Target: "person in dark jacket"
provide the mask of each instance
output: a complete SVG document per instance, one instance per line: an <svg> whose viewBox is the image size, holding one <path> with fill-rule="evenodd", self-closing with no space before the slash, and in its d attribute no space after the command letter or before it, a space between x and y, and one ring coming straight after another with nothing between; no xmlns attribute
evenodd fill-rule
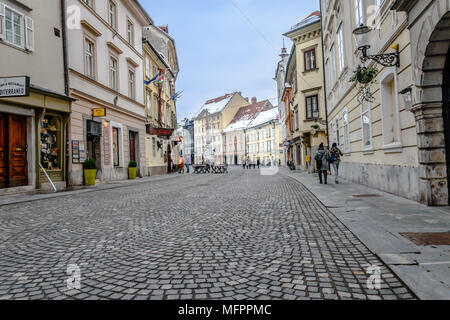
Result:
<svg viewBox="0 0 450 320"><path fill-rule="evenodd" d="M329 166L329 164L330 154L328 150L325 150L324 145L322 142L319 147L319 149L315 156L315 159L317 168L319 175L320 184L324 183L327 184L327 174ZM322 175L323 177L325 179L322 179Z"/></svg>
<svg viewBox="0 0 450 320"><path fill-rule="evenodd" d="M339 176L339 168L341 160L341 156L343 156L343 154L339 148L338 148L336 143L333 143L332 147L330 151L330 162L334 169L335 177L335 183L338 184L339 184L338 178Z"/></svg>

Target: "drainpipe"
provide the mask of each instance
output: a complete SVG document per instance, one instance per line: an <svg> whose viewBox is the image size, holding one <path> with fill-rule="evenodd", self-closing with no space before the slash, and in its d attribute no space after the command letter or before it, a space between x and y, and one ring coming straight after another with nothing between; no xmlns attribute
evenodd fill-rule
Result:
<svg viewBox="0 0 450 320"><path fill-rule="evenodd" d="M327 145L329 149L329 143L329 135L328 128L329 124L328 119L327 96L327 87L326 80L325 59L324 42L323 21L322 1L319 1L320 5L320 16L321 32L322 52L322 63L324 90L324 102L325 106L326 126L326 131Z"/></svg>
<svg viewBox="0 0 450 320"><path fill-rule="evenodd" d="M69 96L69 84L68 63L67 48L67 44L66 13L66 0L60 0L61 12L61 19L63 54L64 81L64 91L66 96ZM70 158L68 150L70 144L69 137L69 128L68 124L70 120L68 118L64 123L64 129L63 127L65 138L65 150L66 148L65 155L65 171L66 189L69 188L69 167L68 169Z"/></svg>

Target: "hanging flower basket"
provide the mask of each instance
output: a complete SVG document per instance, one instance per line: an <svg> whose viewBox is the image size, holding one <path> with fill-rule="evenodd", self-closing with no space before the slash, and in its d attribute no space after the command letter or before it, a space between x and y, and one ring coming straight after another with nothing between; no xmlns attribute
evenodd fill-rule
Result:
<svg viewBox="0 0 450 320"><path fill-rule="evenodd" d="M353 75L350 79L350 82L357 82L357 86L360 92L359 97L359 101L361 102L365 101L372 102L375 100L371 91L371 84L375 83L375 79L378 74L378 70L375 66L369 67L364 67L359 64L357 68L354 72Z"/></svg>

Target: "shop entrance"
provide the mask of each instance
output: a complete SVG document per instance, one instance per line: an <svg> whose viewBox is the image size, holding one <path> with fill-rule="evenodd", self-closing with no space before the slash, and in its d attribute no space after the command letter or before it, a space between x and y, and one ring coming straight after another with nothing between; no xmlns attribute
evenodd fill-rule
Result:
<svg viewBox="0 0 450 320"><path fill-rule="evenodd" d="M129 131L129 139L130 157L130 161L135 161L136 163L136 137L137 133L132 131Z"/></svg>
<svg viewBox="0 0 450 320"><path fill-rule="evenodd" d="M4 114L0 113L0 188L16 187L28 185L27 135L26 117L22 116Z"/></svg>

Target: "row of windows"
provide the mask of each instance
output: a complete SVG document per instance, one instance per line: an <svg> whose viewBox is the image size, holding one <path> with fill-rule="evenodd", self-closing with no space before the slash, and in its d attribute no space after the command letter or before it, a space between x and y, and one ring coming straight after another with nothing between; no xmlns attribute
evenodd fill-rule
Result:
<svg viewBox="0 0 450 320"><path fill-rule="evenodd" d="M247 153L253 153L268 152L272 152L273 148L272 147L273 141L267 141L266 143L260 142L262 143L251 144L247 144Z"/></svg>
<svg viewBox="0 0 450 320"><path fill-rule="evenodd" d="M384 149L395 148L401 147L400 118L399 101L397 92L397 76L396 71L389 70L381 77L380 86L382 130L382 141ZM334 121L330 124L329 129L331 141L344 146L345 153L351 153L351 147L350 142L349 116L348 109L344 108L342 112L342 119L343 141L341 141L341 128L339 116ZM363 151L369 151L373 149L371 110L371 103L364 103L360 104L361 120L361 133L362 147Z"/></svg>
<svg viewBox="0 0 450 320"><path fill-rule="evenodd" d="M262 139L271 138L273 133L272 130L272 128L266 128L250 134L248 133L246 134L246 138L248 142L261 140Z"/></svg>
<svg viewBox="0 0 450 320"><path fill-rule="evenodd" d="M114 29L117 30L118 19L117 18L117 5L115 1L111 0L108 1L107 14L108 15L107 20L108 24ZM135 35L134 30L134 26L133 22L129 19L127 19L126 26L126 39L128 43L132 46L134 46L134 41ZM82 1L92 9L95 10L94 5L94 0L84 0Z"/></svg>

